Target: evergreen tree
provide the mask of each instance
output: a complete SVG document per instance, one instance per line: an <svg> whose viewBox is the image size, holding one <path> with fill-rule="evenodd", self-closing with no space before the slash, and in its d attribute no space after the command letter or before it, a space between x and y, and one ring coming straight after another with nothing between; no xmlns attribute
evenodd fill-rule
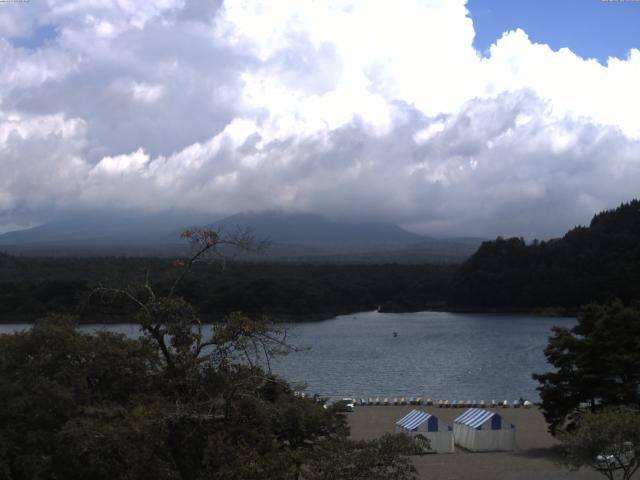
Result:
<svg viewBox="0 0 640 480"><path fill-rule="evenodd" d="M574 328L555 327L545 351L546 357L555 370L544 374L533 374L534 379L540 382L539 390L544 414L553 434L558 430L571 429L586 411L597 411L603 405L640 405L640 309L631 307L625 307L619 300L608 305L590 305L582 309Z"/></svg>

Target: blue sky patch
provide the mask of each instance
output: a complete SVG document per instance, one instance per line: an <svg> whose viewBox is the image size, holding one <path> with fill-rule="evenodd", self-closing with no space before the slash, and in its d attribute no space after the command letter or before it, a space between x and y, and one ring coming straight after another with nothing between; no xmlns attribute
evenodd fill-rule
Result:
<svg viewBox="0 0 640 480"><path fill-rule="evenodd" d="M55 25L47 24L39 26L33 30L29 36L25 37L16 37L10 38L10 43L16 47L34 50L55 42L59 33L57 28Z"/></svg>
<svg viewBox="0 0 640 480"><path fill-rule="evenodd" d="M499 39L504 32L520 28L527 32L532 42L547 44L554 50L566 47L583 58L595 58L605 66L609 56L626 59L631 48L640 48L640 1L628 0L537 0L533 1L509 0L469 0L467 6L474 24L476 35L473 46L486 56L489 47Z"/></svg>

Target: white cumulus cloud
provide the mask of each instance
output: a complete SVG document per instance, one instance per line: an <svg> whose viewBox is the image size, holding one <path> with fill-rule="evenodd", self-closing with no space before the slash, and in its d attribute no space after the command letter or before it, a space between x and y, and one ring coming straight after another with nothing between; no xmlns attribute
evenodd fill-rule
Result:
<svg viewBox="0 0 640 480"><path fill-rule="evenodd" d="M267 208L314 211L337 217L374 218L393 221L425 233L452 234L550 236L588 220L594 212L634 197L640 180L640 50L633 48L625 59L610 58L606 65L531 41L522 29L503 33L483 58L473 47L474 27L463 0L260 1L198 2L194 0L106 1L46 1L0 7L0 223L5 226L43 221L51 214L96 209L159 211L178 208L218 213ZM43 25L56 35L39 42ZM15 40L32 37L29 46Z"/></svg>

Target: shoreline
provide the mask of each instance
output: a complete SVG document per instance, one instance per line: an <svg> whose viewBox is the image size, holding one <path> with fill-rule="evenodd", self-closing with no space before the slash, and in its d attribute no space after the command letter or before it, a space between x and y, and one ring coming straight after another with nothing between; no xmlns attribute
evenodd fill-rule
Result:
<svg viewBox="0 0 640 480"><path fill-rule="evenodd" d="M502 315L527 315L536 317L555 318L568 318L577 317L578 309L550 308L520 309L494 309L466 308L438 306L432 308L420 309L395 309L389 310L382 308L367 310L344 310L311 314L284 314L264 315L265 318L275 323L291 323L318 322L335 319L339 317L374 312L394 314L420 313L425 312L444 313ZM78 325L97 324L135 324L134 315L118 315L97 314L85 317L78 318ZM41 315L25 314L6 314L0 315L0 324L6 325L11 324L31 324L40 319L44 318L48 315L45 313ZM217 318L222 318L224 315L206 314L201 315L203 325L217 323ZM71 313L59 315L76 315Z"/></svg>

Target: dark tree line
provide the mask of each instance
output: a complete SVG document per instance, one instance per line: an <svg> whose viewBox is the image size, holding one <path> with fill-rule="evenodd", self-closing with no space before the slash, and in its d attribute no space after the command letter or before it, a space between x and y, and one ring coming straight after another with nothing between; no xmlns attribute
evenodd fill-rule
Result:
<svg viewBox="0 0 640 480"><path fill-rule="evenodd" d="M383 311L403 312L439 308L479 310L492 309L533 309L561 307L571 312L590 302L609 302L617 297L627 303L640 300L640 201L634 200L615 209L596 215L589 226L575 228L559 239L528 244L521 238L502 239L483 243L476 253L461 265L405 265L393 264L367 265L267 263L230 262L222 275L220 266L195 265L191 276L179 285L179 294L190 302L208 319L215 320L232 311L241 310L251 315L265 314L275 319L327 318L335 315L379 308ZM47 258L19 257L0 254L0 319L13 320L22 316L27 319L50 312L81 314L81 320L94 318L98 314L107 314L101 321L120 320L119 316L132 314L131 306L124 302L102 305L85 301L89 292L100 284L136 284L144 280L145 272L149 272L157 292L168 292L177 267L170 260L158 258Z"/></svg>
<svg viewBox="0 0 640 480"><path fill-rule="evenodd" d="M223 272L220 265L200 264L194 265L192 273L176 287L179 294L191 303L208 319L219 319L230 312L241 310L250 315L264 314L274 319L325 318L340 314L381 308L385 311L415 311L446 304L450 294L450 283L455 267L450 265L319 265L228 262ZM134 311L130 303L120 300L105 304L95 299L87 301L89 293L99 285L130 285L142 283L147 271L156 291L167 293L178 268L172 260L153 258L38 258L3 255L0 259L0 316L9 320L21 317L30 318L50 312L79 314L82 320L90 320L100 313L102 321L121 320L120 315L131 316Z"/></svg>
<svg viewBox="0 0 640 480"><path fill-rule="evenodd" d="M535 241L528 246L522 238L502 239L483 243L477 252L456 271L453 285L453 302L456 306L490 308L520 308L561 307L576 309L581 305L593 302L608 302L616 298L628 303L640 300L640 201L634 200L610 211L603 212L595 216L588 227L578 227L571 230L563 238L541 242Z"/></svg>

